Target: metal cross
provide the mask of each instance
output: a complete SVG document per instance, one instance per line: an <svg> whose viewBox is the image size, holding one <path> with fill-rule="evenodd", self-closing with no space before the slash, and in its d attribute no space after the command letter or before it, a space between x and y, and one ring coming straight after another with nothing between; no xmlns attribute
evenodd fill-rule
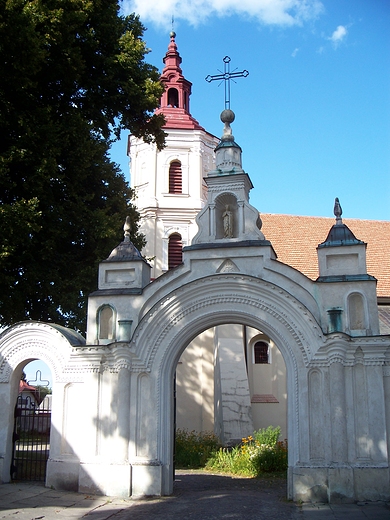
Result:
<svg viewBox="0 0 390 520"><path fill-rule="evenodd" d="M39 386L48 387L50 383L48 380L42 380L42 374L40 370L37 370L36 373L35 380L30 380L29 379L28 384L34 383L36 385L34 386Z"/></svg>
<svg viewBox="0 0 390 520"><path fill-rule="evenodd" d="M230 109L230 80L235 80L232 78L243 77L247 77L250 73L246 70L238 72L234 71L230 73L230 62L231 60L229 56L225 56L223 60L224 64L224 72L220 74L216 75L209 75L204 79L209 83L213 81L220 80L225 82L225 109Z"/></svg>

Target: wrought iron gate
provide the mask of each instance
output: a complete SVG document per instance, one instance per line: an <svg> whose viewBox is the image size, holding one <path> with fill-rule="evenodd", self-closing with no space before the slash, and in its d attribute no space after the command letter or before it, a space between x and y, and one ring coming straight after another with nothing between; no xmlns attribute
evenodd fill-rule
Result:
<svg viewBox="0 0 390 520"><path fill-rule="evenodd" d="M23 392L18 396L14 414L13 453L11 468L11 480L20 480L45 481L47 460L49 456L50 443L51 409L51 395L46 396L38 406L34 399L29 396L24 396Z"/></svg>

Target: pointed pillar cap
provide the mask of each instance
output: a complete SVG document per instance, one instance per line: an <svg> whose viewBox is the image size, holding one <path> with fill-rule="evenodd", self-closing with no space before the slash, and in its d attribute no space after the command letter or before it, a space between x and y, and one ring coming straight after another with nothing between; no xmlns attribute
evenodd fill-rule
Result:
<svg viewBox="0 0 390 520"><path fill-rule="evenodd" d="M326 239L324 242L318 245L318 248L330 247L339 246L347 246L360 244L364 244L364 242L356 238L352 232L342 221L341 214L342 216L342 209L338 198L335 198L334 210L334 214L336 218L336 223L332 226Z"/></svg>
<svg viewBox="0 0 390 520"><path fill-rule="evenodd" d="M139 251L130 240L131 223L129 215L128 217L127 215L125 223L123 227L124 231L124 240L114 249L106 260L110 262L123 262L137 260L143 260L141 253Z"/></svg>

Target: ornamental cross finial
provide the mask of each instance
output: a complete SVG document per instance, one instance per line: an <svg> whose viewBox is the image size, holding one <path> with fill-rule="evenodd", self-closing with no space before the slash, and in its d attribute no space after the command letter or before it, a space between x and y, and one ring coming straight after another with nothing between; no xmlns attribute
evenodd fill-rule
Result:
<svg viewBox="0 0 390 520"><path fill-rule="evenodd" d="M40 370L37 370L36 373L35 379L33 380L29 380L28 383L30 386L33 382L36 386L48 387L50 385L50 381L48 380L43 380L42 378L42 374Z"/></svg>
<svg viewBox="0 0 390 520"><path fill-rule="evenodd" d="M217 80L221 80L220 85L224 80L225 86L225 109L230 109L230 80L234 81L234 78L241 77L247 77L250 73L246 70L236 72L236 68L233 72L230 72L230 62L231 60L229 56L225 56L223 60L224 64L224 72L218 71L222 74L214 75L209 75L204 79L209 83Z"/></svg>

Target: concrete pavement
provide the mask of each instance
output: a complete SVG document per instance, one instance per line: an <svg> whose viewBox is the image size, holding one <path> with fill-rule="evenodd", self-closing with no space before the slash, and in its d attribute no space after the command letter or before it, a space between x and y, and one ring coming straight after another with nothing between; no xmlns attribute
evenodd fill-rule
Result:
<svg viewBox="0 0 390 520"><path fill-rule="evenodd" d="M147 498L142 499L94 496L50 489L36 483L14 483L0 485L0 519L27 520L58 520L67 519L108 520L144 520L156 517L160 520L215 520L219 519L240 520L390 520L390 504L383 502L348 504L308 504L298 505L286 500L286 482L282 479L249 479L235 478L192 471L178 471L174 487L174 494L169 497Z"/></svg>

